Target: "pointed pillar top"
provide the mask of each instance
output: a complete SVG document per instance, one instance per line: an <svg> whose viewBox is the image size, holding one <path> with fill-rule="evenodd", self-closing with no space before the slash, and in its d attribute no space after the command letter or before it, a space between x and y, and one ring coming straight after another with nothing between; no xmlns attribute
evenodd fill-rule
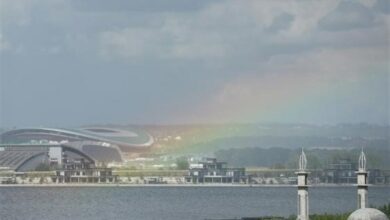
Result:
<svg viewBox="0 0 390 220"><path fill-rule="evenodd" d="M364 171L362 172L366 171L366 156L364 152L363 147L362 149L359 157L358 166L358 171Z"/></svg>
<svg viewBox="0 0 390 220"><path fill-rule="evenodd" d="M307 161L306 156L303 150L303 148L302 148L300 157L299 158L299 171L305 171L307 166Z"/></svg>

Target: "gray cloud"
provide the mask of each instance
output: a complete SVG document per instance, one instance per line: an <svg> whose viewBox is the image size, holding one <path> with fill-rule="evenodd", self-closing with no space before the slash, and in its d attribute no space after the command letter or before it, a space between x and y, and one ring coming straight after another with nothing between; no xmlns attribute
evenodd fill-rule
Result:
<svg viewBox="0 0 390 220"><path fill-rule="evenodd" d="M364 103L359 97L375 96L379 103L378 109L386 109L388 96L383 90L384 86L374 88L365 77L366 75L387 74L388 48L386 17L380 12L354 2L342 3L335 1L233 1L196 1L194 6L187 1L173 2L158 1L154 4L142 1L84 1L50 0L30 1L28 5L20 1L2 0L7 3L1 5L2 18L0 44L0 97L1 105L0 126L41 125L63 126L105 122L121 123L194 122L213 120L211 111L222 112L227 110L223 106L213 105L208 109L204 103L211 102L228 88L244 91L243 95L230 100L232 106L240 106L241 100L254 104L242 103L254 111L261 111L257 105L258 84L283 89L279 84L288 85L286 81L296 78L306 79L306 75L315 82L322 81L329 89L332 81L344 82L359 79L358 89L339 92L341 97L355 96L350 104L367 110L372 103ZM355 118L375 122L385 120L387 116L381 110L375 118L362 115L348 118L349 104L337 103L341 110L332 120L351 121ZM320 113L312 112L312 119L334 107L330 97ZM286 121L305 121L304 117L285 114ZM269 84L262 84L264 78L271 79L275 76L282 81L270 80ZM345 23L343 15L358 14ZM295 82L297 90L311 85ZM230 121L229 117L221 114L220 120ZM360 95L359 90L367 92L366 96ZM320 109L317 105L307 109ZM274 108L273 103L263 102ZM240 80L245 83L237 85ZM339 88L347 87L339 84Z"/></svg>
<svg viewBox="0 0 390 220"><path fill-rule="evenodd" d="M211 2L216 0L202 0L198 1L186 0L134 0L130 1L126 0L112 0L108 1L104 0L85 0L81 1L77 0L72 0L72 4L76 9L86 11L99 11L103 12L108 11L116 12L121 11L146 12L161 12L180 11L178 12L197 10L201 9Z"/></svg>
<svg viewBox="0 0 390 220"><path fill-rule="evenodd" d="M374 9L378 11L386 14L390 14L390 2L387 0L377 0L375 6L374 4Z"/></svg>
<svg viewBox="0 0 390 220"><path fill-rule="evenodd" d="M373 11L361 4L357 2L353 1L341 1L337 8L331 12L319 21L319 26L325 30L334 31L343 31L358 28L363 28L372 27L375 21L375 17Z"/></svg>
<svg viewBox="0 0 390 220"><path fill-rule="evenodd" d="M276 32L282 30L284 30L290 28L292 23L295 17L288 13L284 13L274 18L272 22L271 26L268 27L267 30L272 32Z"/></svg>

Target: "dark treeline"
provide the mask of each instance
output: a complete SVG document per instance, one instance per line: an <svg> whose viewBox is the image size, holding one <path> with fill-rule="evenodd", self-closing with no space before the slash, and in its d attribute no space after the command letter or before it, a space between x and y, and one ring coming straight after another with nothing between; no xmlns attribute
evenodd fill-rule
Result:
<svg viewBox="0 0 390 220"><path fill-rule="evenodd" d="M238 136L232 137L219 138L214 140L192 144L189 148L196 151L203 152L209 152L217 150L235 148L246 148L250 147L263 148L275 147L288 148L314 148L318 147L335 148L352 148L365 146L372 148L381 148L388 149L390 145L390 139L368 139L357 137L352 138L332 137L310 136L246 136Z"/></svg>

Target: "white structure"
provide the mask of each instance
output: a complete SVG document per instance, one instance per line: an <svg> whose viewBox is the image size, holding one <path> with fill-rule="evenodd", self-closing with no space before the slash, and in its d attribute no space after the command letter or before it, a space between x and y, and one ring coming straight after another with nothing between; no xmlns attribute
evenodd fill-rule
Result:
<svg viewBox="0 0 390 220"><path fill-rule="evenodd" d="M49 153L48 153L49 155L50 163L54 162L58 164L59 165L63 164L62 163L62 147L60 146L53 146L49 148Z"/></svg>
<svg viewBox="0 0 390 220"><path fill-rule="evenodd" d="M364 152L362 149L359 159L358 164L357 179L358 195L357 208L359 209L366 208L367 200L368 186L367 179L366 162L366 157Z"/></svg>
<svg viewBox="0 0 390 220"><path fill-rule="evenodd" d="M366 157L364 152L363 149L360 155L358 163L357 179L357 183L358 191L357 189L358 199L358 209L351 214L348 218L347 220L389 220L385 214L380 211L376 209L370 208L366 208L367 200L368 189L367 174Z"/></svg>
<svg viewBox="0 0 390 220"><path fill-rule="evenodd" d="M307 178L309 173L307 171L306 173L307 161L306 156L303 150L303 148L299 159L299 171L297 172L296 173L298 177L298 197L297 201L298 203L297 205L298 209L297 220L309 220L309 208L308 191L308 187Z"/></svg>
<svg viewBox="0 0 390 220"><path fill-rule="evenodd" d="M376 209L370 208L363 208L355 211L349 216L347 220L389 220L385 214L380 211Z"/></svg>

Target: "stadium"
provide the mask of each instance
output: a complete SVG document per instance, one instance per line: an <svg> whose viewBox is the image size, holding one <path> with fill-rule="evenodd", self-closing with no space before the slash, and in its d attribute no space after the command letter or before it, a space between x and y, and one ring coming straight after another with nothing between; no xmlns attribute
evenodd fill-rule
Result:
<svg viewBox="0 0 390 220"><path fill-rule="evenodd" d="M25 128L10 130L5 132L0 135L0 168L21 171L34 169L38 164L44 161L61 163L64 158L79 158L94 163L123 162L125 158L135 156L148 151L154 143L153 137L146 132L140 129L124 129L104 127L84 127L86 128L72 129L44 128Z"/></svg>

